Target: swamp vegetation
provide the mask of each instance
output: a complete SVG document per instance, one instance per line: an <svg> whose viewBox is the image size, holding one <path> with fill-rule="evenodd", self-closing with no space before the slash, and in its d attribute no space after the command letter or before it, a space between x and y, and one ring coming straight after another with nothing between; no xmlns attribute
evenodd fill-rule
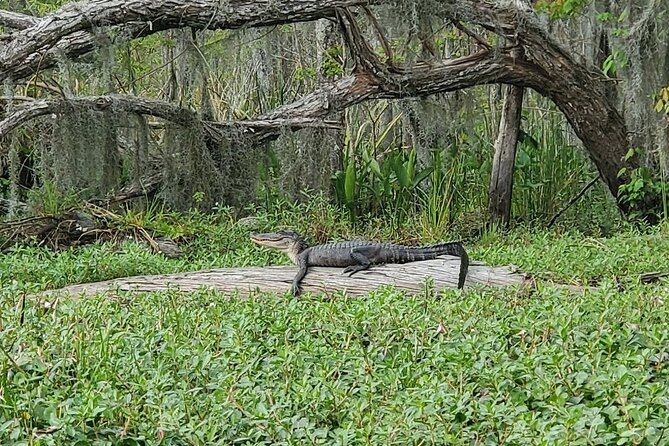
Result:
<svg viewBox="0 0 669 446"><path fill-rule="evenodd" d="M477 288L410 295L385 287L358 299L343 294L302 296L257 293L246 299L216 292L131 294L122 292L59 300L54 310L45 308L45 300L33 294L43 289L130 275L173 272L226 266L283 264L286 256L250 244L247 229L225 211L210 217L158 214L149 225L191 239L179 260L153 254L146 245L133 242L97 244L57 253L37 247L17 248L0 258L2 316L1 441L5 444L350 444L664 444L668 423L667 304L669 293L666 282L640 283L639 273L669 269L667 228L644 231L623 227L607 239L572 231L517 228L509 233L489 232L469 246L471 257L492 264L513 264L537 277L537 288ZM343 220L341 210L315 202L309 205L287 206L280 213L257 212L259 229L291 224L305 232L319 229L323 237L348 237L361 232ZM575 293L549 285L551 281L592 285L589 291ZM420 237L416 226L405 226L402 237ZM375 226L366 235L386 238L399 233L379 232Z"/></svg>
<svg viewBox="0 0 669 446"><path fill-rule="evenodd" d="M663 0L444 1L276 0L269 7L261 1L101 0L0 0L0 81L0 249L0 443L10 445L400 444L535 445L669 445L669 286L669 204L669 5ZM416 245L461 238L472 260L514 268L533 277L533 286L433 291L428 282L420 295L383 287L360 299L345 294L292 296L257 292L247 298L211 291L102 294L51 299L44 292L69 285L132 276L233 267L289 264L286 256L251 244L249 231L298 230L314 243L360 237ZM506 211L491 202L494 192L508 199ZM510 106L510 84L520 94L519 107ZM496 189L496 175L514 187Z"/></svg>

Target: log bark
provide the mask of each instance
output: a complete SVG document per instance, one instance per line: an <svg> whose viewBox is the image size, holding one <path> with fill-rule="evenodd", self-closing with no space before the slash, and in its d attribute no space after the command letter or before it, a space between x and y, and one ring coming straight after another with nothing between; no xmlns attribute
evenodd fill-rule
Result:
<svg viewBox="0 0 669 446"><path fill-rule="evenodd" d="M296 267L288 266L217 269L166 275L146 276L139 276L71 286L46 292L50 296L93 294L98 293L113 293L117 291L152 292L177 289L183 292L192 292L204 287L223 292L238 292L240 296L246 296L255 291L283 293L289 292L292 281L297 271ZM311 267L303 282L303 292L320 293L331 293L344 290L349 295L358 296L367 294L380 286L389 285L414 293L421 293L425 288L426 279L432 278L435 291L457 287L460 259L455 257L445 256L439 259L403 264L392 264L372 267L351 277L342 274L342 268ZM524 275L512 272L509 267L492 267L476 262L471 262L465 287L480 285L499 287L524 284L526 280Z"/></svg>
<svg viewBox="0 0 669 446"><path fill-rule="evenodd" d="M514 169L517 143L519 138L524 88L510 85L505 88L504 102L498 135L495 145L495 153L493 158L491 178L489 193L489 215L492 222L507 227L510 223Z"/></svg>

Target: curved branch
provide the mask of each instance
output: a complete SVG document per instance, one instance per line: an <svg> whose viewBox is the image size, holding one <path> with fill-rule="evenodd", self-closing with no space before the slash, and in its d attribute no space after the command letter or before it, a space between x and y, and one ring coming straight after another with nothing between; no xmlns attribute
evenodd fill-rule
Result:
<svg viewBox="0 0 669 446"><path fill-rule="evenodd" d="M85 106L100 111L107 109L152 116L182 125L189 125L195 120L199 120L195 111L181 107L165 101L126 95L108 95L110 96L78 97L55 100L34 100L17 105L0 124L0 138L27 122L38 117L59 112L66 103ZM341 129L340 123L313 117L293 116L295 117L233 121L203 121L207 129L229 130L238 129L249 138L248 144L255 144L270 139L278 137L284 129L318 128ZM216 139L222 137L210 131L209 134ZM11 98L0 98L0 102L5 101Z"/></svg>
<svg viewBox="0 0 669 446"><path fill-rule="evenodd" d="M527 75L531 67L514 57L510 51L498 50L494 52L484 51L472 55L439 63L418 64L409 69L396 69L393 73L389 67L383 69L384 73L382 82L372 73L366 71L355 73L305 96L297 101L278 108L270 113L263 115L263 119L293 118L298 117L323 118L333 112L340 111L352 105L371 99L393 99L417 96L423 96L463 89L478 85L492 83L530 84L533 86L542 81L535 76L528 80ZM375 65L381 63L376 59Z"/></svg>
<svg viewBox="0 0 669 446"><path fill-rule="evenodd" d="M59 100L37 100L21 104L8 114L6 118L0 122L0 138L25 123L40 116L57 113L65 103L84 105L100 111L112 108L118 109L128 112L149 115L186 125L196 117L195 112L177 106L167 102L139 97L115 95L111 96L85 97L75 97Z"/></svg>
<svg viewBox="0 0 669 446"><path fill-rule="evenodd" d="M84 53L92 41L86 32L97 27L110 27L127 23L141 23L143 36L171 28L191 27L197 29L236 29L308 21L334 16L334 8L364 4L367 0L323 0L316 2L309 0L275 0L271 2L260 2L253 0L234 0L224 3L217 0L92 0L67 4L55 12L46 16L34 25L15 33L12 40L0 49L0 80L15 79L26 74L24 64L28 63L34 67L39 66L38 61L44 57L44 53L57 45L66 37L76 35L71 43L60 43L61 49L67 53L72 51L72 45L79 45Z"/></svg>

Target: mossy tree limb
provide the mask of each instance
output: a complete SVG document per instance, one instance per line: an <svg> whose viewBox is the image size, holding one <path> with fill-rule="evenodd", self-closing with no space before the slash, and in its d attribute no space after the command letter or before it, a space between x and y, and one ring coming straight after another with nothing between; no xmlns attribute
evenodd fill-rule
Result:
<svg viewBox="0 0 669 446"><path fill-rule="evenodd" d="M82 45L82 51L87 47L85 43L90 37L85 33L96 27L111 27L119 25L141 26L137 30L142 36L169 29L190 27L194 29L237 29L246 27L269 26L334 17L334 9L364 4L364 0L284 0L269 2L260 2L253 0L238 0L228 3L212 0L185 1L181 0L92 0L94 1L69 3L41 19L34 25L15 32L7 43L0 48L0 80L17 79L42 69L40 62L43 56L65 39L77 38L68 46ZM68 52L69 47L61 47L61 51ZM26 64L32 66L32 70L27 69Z"/></svg>
<svg viewBox="0 0 669 446"><path fill-rule="evenodd" d="M23 101L0 122L0 137L6 135L23 124L35 118L57 112L64 103L68 103L88 107L95 110L102 111L110 109L160 118L178 124L187 125L194 119L198 119L195 111L164 101L136 96L122 95L108 95L104 96L73 97L65 99L51 99L28 101ZM294 130L305 128L326 128L337 129L341 127L339 123L315 117L294 116L285 118L262 118L251 120L229 121L203 121L204 125L210 130L209 134L213 140L218 140L222 136L219 132L224 132L234 128L248 135L247 144L258 144L268 139L276 138L285 127Z"/></svg>

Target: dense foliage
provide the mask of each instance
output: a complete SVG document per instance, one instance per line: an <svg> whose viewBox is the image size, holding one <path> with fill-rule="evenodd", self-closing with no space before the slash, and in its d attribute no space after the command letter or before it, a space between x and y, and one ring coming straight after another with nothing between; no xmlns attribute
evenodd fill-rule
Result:
<svg viewBox="0 0 669 446"><path fill-rule="evenodd" d="M360 300L343 295L294 297L257 294L248 299L206 291L190 294L167 292L134 296L125 293L61 299L54 310L44 309L44 299L28 293L43 289L134 274L160 273L211 267L287 262L285 258L250 244L248 230L223 209L214 217L156 214L144 222L147 228L189 239L185 259L166 259L133 242L98 245L59 253L20 247L0 258L0 304L2 319L0 346L0 442L7 444L435 444L663 444L669 419L667 408L667 284L641 285L636 275L653 270L669 270L667 230L660 228L646 234L625 228L609 239L563 230L529 232L519 228L506 236L491 231L470 247L472 258L494 264L514 264L538 277L565 283L597 285L590 291L573 293L540 280L536 290L479 288L413 296L383 288ZM354 230L337 209L320 204L256 211L258 229L293 224L314 239L349 237ZM407 239L417 236L417 226L404 226L400 232L372 225L356 229L371 237Z"/></svg>

